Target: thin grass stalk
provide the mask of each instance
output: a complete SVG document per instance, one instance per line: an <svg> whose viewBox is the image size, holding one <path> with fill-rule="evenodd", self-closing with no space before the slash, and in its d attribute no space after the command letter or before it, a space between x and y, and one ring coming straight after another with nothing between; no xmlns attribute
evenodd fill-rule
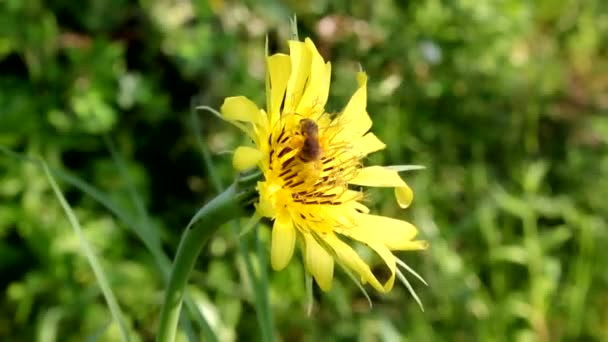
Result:
<svg viewBox="0 0 608 342"><path fill-rule="evenodd" d="M115 296L110 286L104 271L91 246L84 235L80 224L76 216L71 207L63 195L51 172L44 161L42 161L42 167L49 182L69 221L80 241L80 244L87 260L92 269L98 284L109 308L111 314L114 320L118 325L122 341L130 342L130 337L127 324L121 309Z"/></svg>

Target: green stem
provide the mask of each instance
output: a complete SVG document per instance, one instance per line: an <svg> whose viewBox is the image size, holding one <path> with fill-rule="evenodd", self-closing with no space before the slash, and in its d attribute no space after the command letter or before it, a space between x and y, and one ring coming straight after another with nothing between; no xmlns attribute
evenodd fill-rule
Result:
<svg viewBox="0 0 608 342"><path fill-rule="evenodd" d="M244 236L251 229L259 222L259 217L253 222L250 228L248 223L243 231L237 222L233 222L232 229L236 240L237 254L241 256L245 267L245 273L243 276L243 281L252 287L254 294L253 300L260 329L262 341L273 341L273 320L268 297L267 275L266 271L267 263L264 258L266 251L262 250L256 232L256 240L258 243L257 253L260 259L261 272L257 278L249 253L249 246ZM212 183L218 192L222 191L223 187L212 161L208 147L204 144L201 136L202 128L197 115L193 111L191 118L195 136L203 157L206 168ZM240 182L244 187L255 187L257 182L262 176L259 171L252 173L241 175ZM218 116L221 116L212 109L208 107L198 107L207 110Z"/></svg>
<svg viewBox="0 0 608 342"><path fill-rule="evenodd" d="M266 341L275 341L273 334L274 330L272 312L270 307L268 279L267 269L268 261L266 258L267 254L262 241L257 230L256 229L255 236L256 244L260 267L260 275L258 283L257 295L262 297L261 302L263 306L262 314L261 315L264 321L263 325L266 331L264 336Z"/></svg>
<svg viewBox="0 0 608 342"><path fill-rule="evenodd" d="M224 223L236 217L241 203L249 194L248 192L240 192L236 182L208 203L194 216L183 235L178 248L171 272L169 283L166 292L161 314L157 338L157 342L170 342L174 341L186 285L199 253L210 237ZM201 220L205 223L205 227L193 227L194 223Z"/></svg>

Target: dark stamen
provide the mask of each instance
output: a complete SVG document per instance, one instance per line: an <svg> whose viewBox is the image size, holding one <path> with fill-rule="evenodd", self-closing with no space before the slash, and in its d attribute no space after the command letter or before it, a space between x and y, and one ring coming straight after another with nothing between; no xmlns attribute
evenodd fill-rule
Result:
<svg viewBox="0 0 608 342"><path fill-rule="evenodd" d="M283 127L280 134L277 139L276 141L279 142L283 136L285 132L285 131L284 127Z"/></svg>
<svg viewBox="0 0 608 342"><path fill-rule="evenodd" d="M324 164L325 164L329 163L335 159L336 158L333 157L325 159L321 162Z"/></svg>
<svg viewBox="0 0 608 342"><path fill-rule="evenodd" d="M279 151L278 158L284 157L283 156L286 154L292 151L292 148L288 147L283 148L280 152Z"/></svg>
<svg viewBox="0 0 608 342"><path fill-rule="evenodd" d="M288 173L292 171L291 169L286 169L280 173L279 176L280 177L282 178L283 177L288 174Z"/></svg>
<svg viewBox="0 0 608 342"><path fill-rule="evenodd" d="M285 182L289 181L295 177L298 174L294 173L285 178L284 179Z"/></svg>
<svg viewBox="0 0 608 342"><path fill-rule="evenodd" d="M285 94L283 94L279 108L279 113L281 113L282 115L284 108L286 96L286 91Z"/></svg>
<svg viewBox="0 0 608 342"><path fill-rule="evenodd" d="M304 181L299 181L297 182L292 185L288 185L288 186L293 188L298 186L304 183Z"/></svg>
<svg viewBox="0 0 608 342"><path fill-rule="evenodd" d="M282 163L281 167L283 168L281 169L285 169L293 162L294 158L295 157L292 157L286 160L286 161Z"/></svg>

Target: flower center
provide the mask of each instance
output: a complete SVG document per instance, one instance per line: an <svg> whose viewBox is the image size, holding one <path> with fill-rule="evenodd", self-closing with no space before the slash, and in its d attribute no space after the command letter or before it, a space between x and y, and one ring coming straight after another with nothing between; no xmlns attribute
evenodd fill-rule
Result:
<svg viewBox="0 0 608 342"><path fill-rule="evenodd" d="M305 204L321 204L338 205L344 202L343 195L348 189L348 181L353 178L359 167L359 158L353 155L348 144L335 142L333 136L326 127L321 127L312 119L302 119L291 128L282 125L269 136L270 153L269 158L269 167L272 175L284 189L288 189L294 202Z"/></svg>

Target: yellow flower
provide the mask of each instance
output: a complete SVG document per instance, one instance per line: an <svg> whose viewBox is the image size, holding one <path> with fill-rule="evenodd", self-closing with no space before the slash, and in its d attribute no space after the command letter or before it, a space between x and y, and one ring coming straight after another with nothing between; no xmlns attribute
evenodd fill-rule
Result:
<svg viewBox="0 0 608 342"><path fill-rule="evenodd" d="M334 116L324 112L330 85L331 64L325 62L310 39L304 41L289 41L289 55L279 53L267 57L267 75L266 82L267 110L259 109L253 102L242 96L226 98L221 110L222 116L243 130L254 141L255 147L240 146L235 152L233 163L236 169L242 170L257 166L262 170L265 180L258 183L259 201L256 206L258 214L273 220L271 248L271 265L276 270L284 269L292 257L297 239L301 244L305 266L321 289L328 291L331 286L336 261L351 274L355 274L363 284L368 283L377 291L384 292L391 290L396 274L411 289L397 265L418 276L415 272L395 257L392 251L426 249L426 242L414 239L418 230L411 224L401 220L370 214L368 208L362 204L363 193L354 189L360 186L394 187L397 202L404 209L413 199L413 192L394 169L378 166L363 167L361 160L369 154L384 148L385 144L369 131L373 123L366 110L367 94L367 76L362 71L357 74L358 88L342 112ZM384 262L390 272L388 279L380 280L372 272L370 267L346 241L359 241L370 247Z"/></svg>

